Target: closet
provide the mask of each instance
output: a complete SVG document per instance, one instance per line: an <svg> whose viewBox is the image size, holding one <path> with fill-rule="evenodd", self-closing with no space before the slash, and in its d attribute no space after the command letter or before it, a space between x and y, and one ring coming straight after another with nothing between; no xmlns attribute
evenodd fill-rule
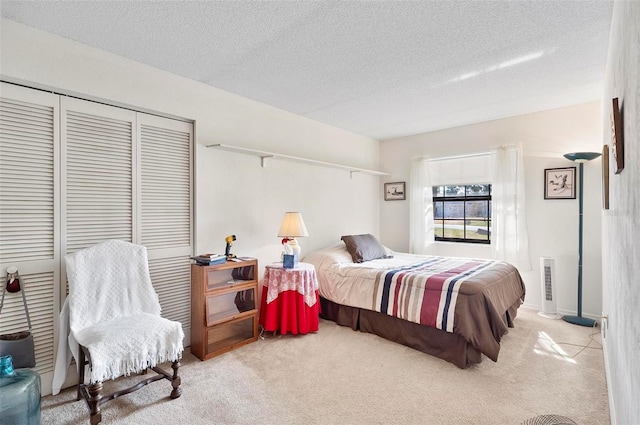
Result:
<svg viewBox="0 0 640 425"><path fill-rule="evenodd" d="M67 291L63 256L107 239L119 239L147 246L151 278L161 303L163 316L181 322L187 336L190 329L190 256L193 252L193 123L163 117L0 82L0 271L4 280L7 266L18 266L30 310L36 349L36 368L43 378L43 394L50 390L57 339L58 314ZM5 300L0 326L1 333L27 329L21 299L11 294Z"/></svg>

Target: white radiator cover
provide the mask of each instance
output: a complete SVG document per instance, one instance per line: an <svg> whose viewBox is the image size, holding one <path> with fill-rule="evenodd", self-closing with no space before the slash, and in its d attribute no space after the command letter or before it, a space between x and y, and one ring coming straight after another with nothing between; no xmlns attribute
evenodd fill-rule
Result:
<svg viewBox="0 0 640 425"><path fill-rule="evenodd" d="M541 303L542 308L539 314L546 317L557 318L556 296L555 285L556 287L555 264L555 259L547 257L540 257L540 264L541 286L542 301Z"/></svg>

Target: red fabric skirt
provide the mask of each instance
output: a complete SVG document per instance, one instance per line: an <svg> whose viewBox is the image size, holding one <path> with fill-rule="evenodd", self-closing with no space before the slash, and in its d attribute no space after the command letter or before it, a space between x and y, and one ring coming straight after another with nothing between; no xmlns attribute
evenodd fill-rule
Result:
<svg viewBox="0 0 640 425"><path fill-rule="evenodd" d="M262 292L262 297L259 322L264 328L265 331L278 331L282 334L290 333L295 335L298 334L304 334L317 331L319 322L320 304L317 290L315 291L316 295L316 303L310 307L305 303L304 296L296 291L286 291L279 293L278 298L267 304L266 300L267 294L266 286Z"/></svg>

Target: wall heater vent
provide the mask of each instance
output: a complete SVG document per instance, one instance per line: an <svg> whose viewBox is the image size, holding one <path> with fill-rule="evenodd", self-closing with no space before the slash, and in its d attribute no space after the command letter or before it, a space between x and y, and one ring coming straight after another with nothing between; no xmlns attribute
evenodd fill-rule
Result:
<svg viewBox="0 0 640 425"><path fill-rule="evenodd" d="M556 307L556 294L555 287L556 283L555 272L555 259L546 257L541 257L540 264L542 291L542 308L539 314L546 317L554 318L558 318Z"/></svg>

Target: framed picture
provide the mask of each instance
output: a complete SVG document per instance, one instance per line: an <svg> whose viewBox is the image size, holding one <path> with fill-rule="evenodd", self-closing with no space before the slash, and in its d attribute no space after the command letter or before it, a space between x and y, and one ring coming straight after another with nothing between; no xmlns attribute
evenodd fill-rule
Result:
<svg viewBox="0 0 640 425"><path fill-rule="evenodd" d="M624 139L622 117L618 102L618 98L614 98L612 102L611 121L611 144L615 167L615 174L619 174L624 168Z"/></svg>
<svg viewBox="0 0 640 425"><path fill-rule="evenodd" d="M603 187L602 191L603 199L603 209L609 209L609 146L605 144L602 151L602 181Z"/></svg>
<svg viewBox="0 0 640 425"><path fill-rule="evenodd" d="M385 201L394 200L406 200L405 193L405 182L394 182L390 183L384 183L384 197Z"/></svg>
<svg viewBox="0 0 640 425"><path fill-rule="evenodd" d="M576 187L575 183L576 171L576 167L568 167L564 168L560 168L544 169L544 199L576 199Z"/></svg>

